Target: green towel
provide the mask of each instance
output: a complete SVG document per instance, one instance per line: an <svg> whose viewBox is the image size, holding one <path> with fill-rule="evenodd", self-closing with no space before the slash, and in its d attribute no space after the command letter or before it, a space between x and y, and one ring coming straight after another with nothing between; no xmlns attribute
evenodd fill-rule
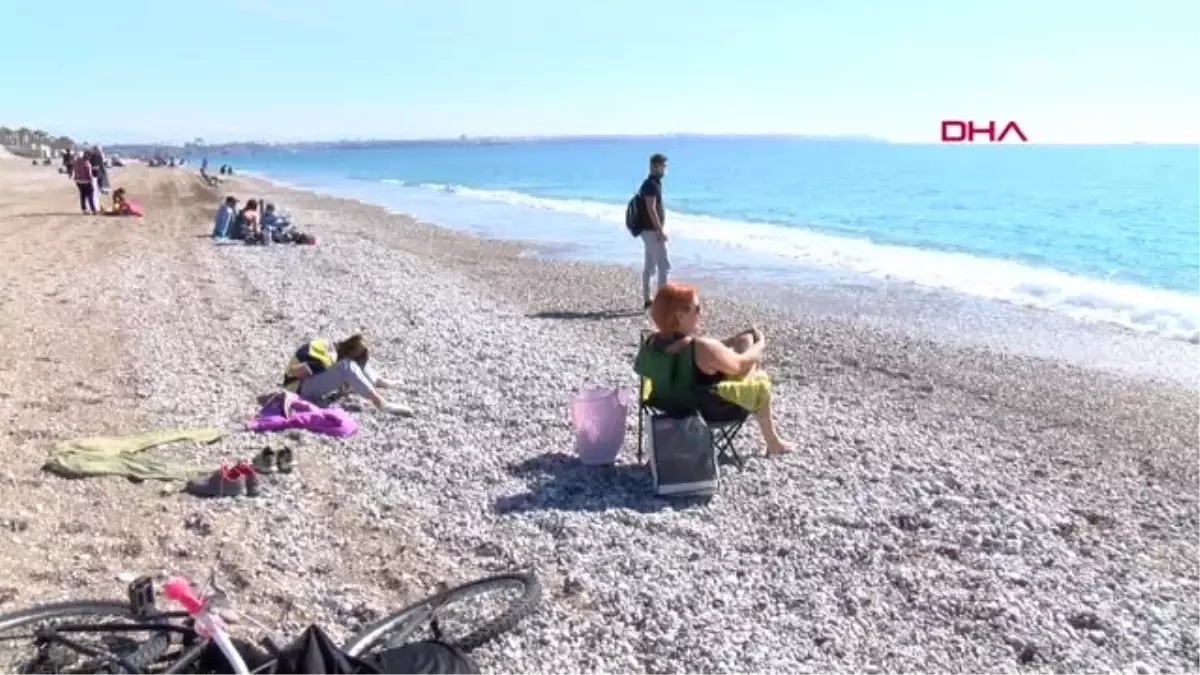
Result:
<svg viewBox="0 0 1200 675"><path fill-rule="evenodd" d="M112 475L141 480L185 480L199 474L198 470L177 461L145 454L145 450L170 443L188 441L199 443L211 443L225 437L226 431L214 427L155 431L125 436L103 436L74 439L60 442L53 447L43 469L67 478Z"/></svg>

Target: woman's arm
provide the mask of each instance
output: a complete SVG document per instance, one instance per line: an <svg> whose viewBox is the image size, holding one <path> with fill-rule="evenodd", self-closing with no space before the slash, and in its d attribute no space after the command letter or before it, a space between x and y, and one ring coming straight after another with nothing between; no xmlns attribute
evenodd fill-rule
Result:
<svg viewBox="0 0 1200 675"><path fill-rule="evenodd" d="M749 373L762 359L764 347L764 341L757 341L748 349L740 354L719 341L704 337L696 340L696 356L697 364L704 372L718 372L730 377L740 377Z"/></svg>

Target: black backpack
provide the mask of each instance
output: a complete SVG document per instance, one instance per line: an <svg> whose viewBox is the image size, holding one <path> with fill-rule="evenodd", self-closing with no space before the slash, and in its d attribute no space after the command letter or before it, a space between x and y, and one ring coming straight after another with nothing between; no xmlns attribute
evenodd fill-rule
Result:
<svg viewBox="0 0 1200 675"><path fill-rule="evenodd" d="M627 207L625 215L625 224L632 237L638 237L643 232L644 228L642 225L640 202L641 204L641 198L640 193L634 195L630 200Z"/></svg>
<svg viewBox="0 0 1200 675"><path fill-rule="evenodd" d="M243 641L235 640L235 645L249 668L273 675L306 674L341 675L377 674L477 675L481 670L471 657L457 647L435 640L416 642L389 648L360 657L352 657L342 651L320 627L313 625L308 628L292 643L279 652L273 655ZM232 668L215 644L211 644L201 658L196 671L202 673L232 673Z"/></svg>

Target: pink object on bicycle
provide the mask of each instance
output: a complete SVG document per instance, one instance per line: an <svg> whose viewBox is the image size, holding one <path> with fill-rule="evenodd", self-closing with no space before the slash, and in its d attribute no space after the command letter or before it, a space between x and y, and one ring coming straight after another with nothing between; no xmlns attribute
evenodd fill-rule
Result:
<svg viewBox="0 0 1200 675"><path fill-rule="evenodd" d="M182 577L173 577L162 586L163 593L167 598L179 603L192 617L201 613L204 608L204 603L195 593L189 581Z"/></svg>

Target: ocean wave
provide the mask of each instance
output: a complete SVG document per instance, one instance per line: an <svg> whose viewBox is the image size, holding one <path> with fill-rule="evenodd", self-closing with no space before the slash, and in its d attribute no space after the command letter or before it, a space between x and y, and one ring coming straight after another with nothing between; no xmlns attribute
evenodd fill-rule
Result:
<svg viewBox="0 0 1200 675"><path fill-rule="evenodd" d="M670 212L671 235L778 257L814 267L864 274L886 281L906 282L927 288L946 290L970 296L1061 313L1080 321L1109 324L1196 344L1200 343L1200 297L1180 292L1079 276L1056 270L1029 266L1013 261L871 242L867 240L833 236L793 227L739 221ZM387 180L391 184L434 190L474 199L573 214L623 225L625 206L585 200L543 198L512 191L479 189L445 184Z"/></svg>

